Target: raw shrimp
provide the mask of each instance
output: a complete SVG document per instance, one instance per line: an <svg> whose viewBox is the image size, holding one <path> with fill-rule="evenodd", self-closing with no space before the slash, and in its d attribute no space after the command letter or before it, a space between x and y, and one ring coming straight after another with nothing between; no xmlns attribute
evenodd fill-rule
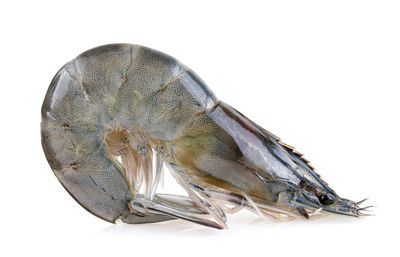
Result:
<svg viewBox="0 0 400 257"><path fill-rule="evenodd" d="M226 213L232 213L242 209L247 209L269 220L297 218L307 218L316 213L335 213L356 216L363 215L358 203L339 197L320 177L301 155L274 135L265 130L225 103L218 100L202 80L190 69L175 59L163 53L142 46L125 44L113 44L98 47L87 51L65 65L58 71L51 83L43 103L41 128L42 144L47 160L60 182L76 201L91 213L109 222L142 223L156 222L179 218L219 229L226 228ZM182 196L157 193L157 187L162 179L164 163L176 180L187 192L187 196Z"/></svg>

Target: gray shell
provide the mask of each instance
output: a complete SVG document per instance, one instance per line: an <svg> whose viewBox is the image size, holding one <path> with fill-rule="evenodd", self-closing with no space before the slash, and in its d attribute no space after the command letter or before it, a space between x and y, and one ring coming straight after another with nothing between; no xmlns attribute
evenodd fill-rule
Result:
<svg viewBox="0 0 400 257"><path fill-rule="evenodd" d="M313 210L320 208L319 198L324 195L331 194L340 205L343 201L314 171L307 161L291 147L282 143L280 139L263 129L228 105L217 100L211 91L195 73L175 59L165 54L142 46L123 44L115 44L94 48L80 55L60 69L51 83L42 106L42 145L48 161L55 174L67 191L88 211L110 222L120 219L128 223L154 222L179 217L206 225L222 228L225 223L224 209L226 204L232 204L247 208L273 216L278 212L288 215L309 217L303 205L295 202L305 197L313 203L304 206ZM166 163L173 175L189 194L189 199L154 194L162 172L162 163ZM198 213L209 214L217 221L218 225L197 217ZM146 192L139 191L142 179ZM157 165L152 167L154 157Z"/></svg>

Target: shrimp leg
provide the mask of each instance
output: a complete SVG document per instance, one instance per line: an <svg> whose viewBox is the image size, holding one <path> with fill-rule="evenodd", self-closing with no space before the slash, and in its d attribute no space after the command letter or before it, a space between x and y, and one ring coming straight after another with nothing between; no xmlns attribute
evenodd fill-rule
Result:
<svg viewBox="0 0 400 257"><path fill-rule="evenodd" d="M152 200L147 200L146 198L138 196L136 199L130 202L130 208L132 213L136 213L136 216L151 217L155 215L164 215L168 216L172 219L175 218L179 218L196 223L202 225L214 228L221 229L225 228L224 224L221 224L199 216L202 215L209 214L205 210L204 212L203 208L197 206L190 199L183 196L173 195L160 194L156 194ZM128 220L122 220L125 222Z"/></svg>

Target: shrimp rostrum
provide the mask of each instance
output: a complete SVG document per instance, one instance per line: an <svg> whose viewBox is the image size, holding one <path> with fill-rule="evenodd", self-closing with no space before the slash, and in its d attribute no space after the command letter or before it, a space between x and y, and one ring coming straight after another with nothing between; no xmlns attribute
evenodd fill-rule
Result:
<svg viewBox="0 0 400 257"><path fill-rule="evenodd" d="M190 69L175 59L163 53L141 46L125 44L112 44L98 47L85 52L62 67L52 80L43 103L41 130L43 148L50 166L61 183L76 201L91 213L109 222L142 223L158 222L178 218L216 228L226 228L226 213L232 213L242 209L247 209L269 220L307 218L318 213L332 213L359 216L364 215L360 203L339 197L320 177L309 164L298 152L227 104L218 100L202 80ZM188 192L186 196L157 193L157 188L163 177L163 166L167 168L179 185Z"/></svg>

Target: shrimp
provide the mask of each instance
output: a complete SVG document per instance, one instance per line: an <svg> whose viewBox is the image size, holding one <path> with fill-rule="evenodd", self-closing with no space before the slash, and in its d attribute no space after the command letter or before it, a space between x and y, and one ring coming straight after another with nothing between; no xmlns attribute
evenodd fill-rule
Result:
<svg viewBox="0 0 400 257"><path fill-rule="evenodd" d="M63 186L78 203L91 213L109 222L148 223L164 221L178 218L219 229L227 228L227 213L234 213L244 208L270 221L297 218L307 219L318 213L332 213L363 217L361 202L356 202L339 197L319 176L301 154L224 102L219 101L203 81L190 69L172 57L144 46L125 44L111 44L88 50L63 66L52 80L42 106L41 136L44 153L54 173ZM187 192L187 196L157 193L157 188L163 179L164 165L179 184Z"/></svg>

